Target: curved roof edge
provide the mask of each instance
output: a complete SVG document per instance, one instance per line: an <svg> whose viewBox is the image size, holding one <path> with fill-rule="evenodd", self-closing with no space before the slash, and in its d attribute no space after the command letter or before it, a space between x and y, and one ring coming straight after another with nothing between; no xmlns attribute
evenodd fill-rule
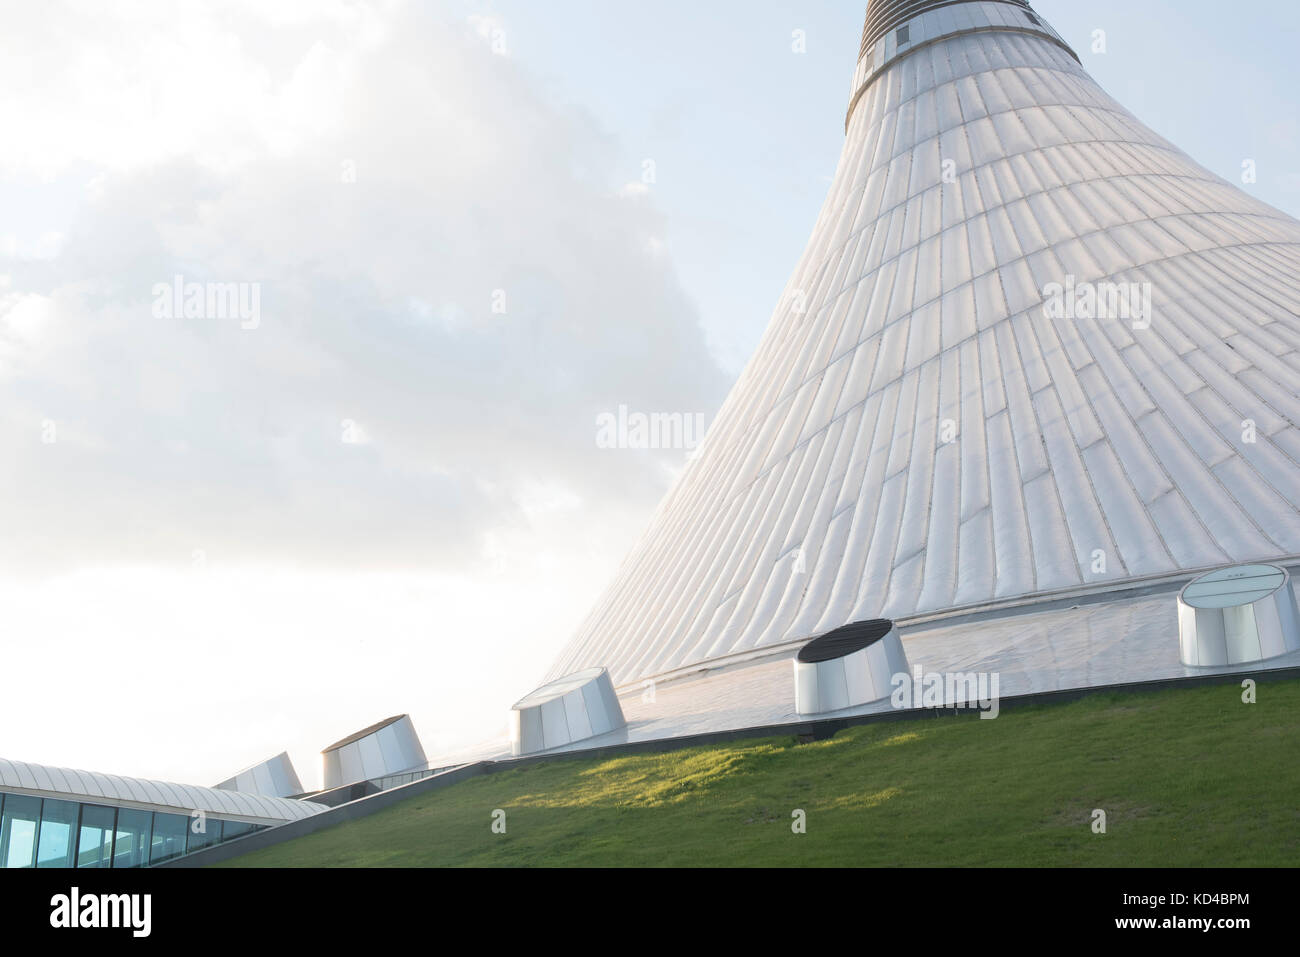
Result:
<svg viewBox="0 0 1300 957"><path fill-rule="evenodd" d="M191 785L187 785L48 766L0 758L0 789L69 800L190 813L197 810L224 818L260 823L284 823L309 817L328 809L324 804Z"/></svg>

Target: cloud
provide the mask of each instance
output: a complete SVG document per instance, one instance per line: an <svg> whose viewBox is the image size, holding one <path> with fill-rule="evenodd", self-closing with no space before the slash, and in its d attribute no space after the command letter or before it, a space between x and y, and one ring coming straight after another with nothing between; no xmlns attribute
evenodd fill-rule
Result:
<svg viewBox="0 0 1300 957"><path fill-rule="evenodd" d="M459 570L493 560L504 540L525 548L541 511L553 532L556 515L626 530L639 524L683 459L680 451L603 451L595 446L595 416L623 404L646 411L710 412L726 388L671 266L653 205L623 202L614 188L617 151L590 117L549 103L518 64L481 42L482 27L402 3L208 4L129 5L111 16L97 4L67 3L16 16L0 40L0 79L11 91L16 73L38 78L26 96L7 96L0 110L0 188L38 179L77 198L61 221L23 223L21 235L50 236L35 257L0 243L0 477L6 516L0 568L53 570L128 562L189 562L191 553L348 566L452 564ZM151 307L154 287L180 275L188 282L256 285L261 317L254 330L221 318L156 318Z"/></svg>
<svg viewBox="0 0 1300 957"><path fill-rule="evenodd" d="M509 49L506 39L506 30L504 21L499 17L492 15L471 14L467 19L469 23L480 37L489 43L494 53L503 56L510 56Z"/></svg>

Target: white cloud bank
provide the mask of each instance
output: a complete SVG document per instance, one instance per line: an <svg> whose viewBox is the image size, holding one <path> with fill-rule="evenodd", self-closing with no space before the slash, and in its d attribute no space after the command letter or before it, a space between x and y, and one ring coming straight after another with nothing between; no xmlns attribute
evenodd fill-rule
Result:
<svg viewBox="0 0 1300 957"><path fill-rule="evenodd" d="M41 704L75 723L78 696L95 686L90 661L107 651L126 661L194 623L122 595L177 588L201 607L254 568L296 576L282 596L262 588L248 601L271 619L310 623L314 664L281 652L282 631L243 614L231 653L266 648L282 689L310 679L332 702L295 692L291 720L260 680L242 678L238 660L212 672L195 662L188 689L157 675L154 705L86 703L109 726L131 727L138 743L78 749L59 726L17 736L18 758L120 761L104 770L216 774L237 770L193 754L142 767L157 749L138 737L158 713L189 711L197 728L217 701L238 702L249 762L294 743L319 746L390 711L411 709L425 737L438 739L453 706L424 697L452 642L470 640L485 667L505 669L518 697L562 643L683 460L682 451L605 451L595 446L596 415L624 404L643 411L713 411L727 386L672 271L652 204L619 198L618 153L592 118L551 105L517 62L492 50L499 21L450 22L424 5L384 2L247 3L49 3L9 6L0 45L0 200L15 199L0 231L0 331L0 578L12 612L4 630L64 661L64 695L6 696L0 718L8 728ZM198 283L257 283L261 317L253 330L230 318L155 318L151 290L177 276ZM390 575L366 655L330 662L331 650L355 649L358 615L342 615L328 584L357 573ZM97 639L94 624L40 611L52 592L73 605L108 595ZM541 620L526 607L474 611L557 593ZM204 631L212 661L229 658L219 635ZM454 621L454 634L404 633L403 621L425 630ZM360 704L345 699L356 683L369 688ZM499 715L510 699L474 703ZM198 557L216 577L188 575ZM430 575L428 589L397 586Z"/></svg>

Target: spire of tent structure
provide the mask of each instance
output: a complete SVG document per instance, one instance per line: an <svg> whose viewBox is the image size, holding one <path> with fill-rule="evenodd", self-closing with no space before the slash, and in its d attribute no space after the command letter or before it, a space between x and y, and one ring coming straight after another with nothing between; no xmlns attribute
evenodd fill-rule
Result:
<svg viewBox="0 0 1300 957"><path fill-rule="evenodd" d="M1300 556L1300 224L1208 171L1138 121L1091 79L1070 47L1021 0L872 0L853 84L843 154L817 226L755 354L722 407L700 450L599 603L553 667L552 677L604 665L620 683L790 643L866 618L903 619L1155 581L1227 564Z"/></svg>

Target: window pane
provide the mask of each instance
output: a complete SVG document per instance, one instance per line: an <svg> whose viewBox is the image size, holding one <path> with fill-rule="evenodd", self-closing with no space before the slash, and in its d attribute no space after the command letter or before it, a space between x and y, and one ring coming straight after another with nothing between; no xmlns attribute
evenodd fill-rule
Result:
<svg viewBox="0 0 1300 957"><path fill-rule="evenodd" d="M245 835L251 833L254 829L254 825L246 823L226 820L222 823L222 841L228 841Z"/></svg>
<svg viewBox="0 0 1300 957"><path fill-rule="evenodd" d="M37 868L61 868L72 867L74 863L74 841L73 836L80 806L74 802L44 799L42 809L38 843Z"/></svg>
<svg viewBox="0 0 1300 957"><path fill-rule="evenodd" d="M6 794L4 800L3 817L0 821L0 865L10 868L33 867L35 860L36 834L40 811L40 799L24 795Z"/></svg>
<svg viewBox="0 0 1300 957"><path fill-rule="evenodd" d="M196 828L200 826L199 820L191 816L187 828L187 854L220 842L223 824L222 820L209 817L203 820L203 831L196 833Z"/></svg>
<svg viewBox="0 0 1300 957"><path fill-rule="evenodd" d="M76 866L80 868L97 867L108 868L111 863L115 808L92 805L82 805Z"/></svg>
<svg viewBox="0 0 1300 957"><path fill-rule="evenodd" d="M115 835L114 852L114 868L140 867L148 863L148 855L151 839L152 814L147 811L123 808L118 811Z"/></svg>
<svg viewBox="0 0 1300 957"><path fill-rule="evenodd" d="M185 853L187 831L190 818L183 816L159 813L154 813L153 832L149 862L154 864L181 856Z"/></svg>

